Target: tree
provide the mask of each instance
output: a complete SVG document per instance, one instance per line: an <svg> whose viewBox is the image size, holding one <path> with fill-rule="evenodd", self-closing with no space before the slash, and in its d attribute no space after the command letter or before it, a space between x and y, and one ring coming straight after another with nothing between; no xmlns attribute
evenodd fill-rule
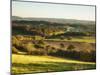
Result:
<svg viewBox="0 0 100 75"><path fill-rule="evenodd" d="M63 43L60 44L61 49L63 49L65 47Z"/></svg>
<svg viewBox="0 0 100 75"><path fill-rule="evenodd" d="M60 39L63 40L66 38L63 36L61 36Z"/></svg>
<svg viewBox="0 0 100 75"><path fill-rule="evenodd" d="M14 35L12 38L12 45L16 46L20 46L20 42Z"/></svg>
<svg viewBox="0 0 100 75"><path fill-rule="evenodd" d="M13 45L12 49L12 53L18 53L18 49L16 49Z"/></svg>
<svg viewBox="0 0 100 75"><path fill-rule="evenodd" d="M76 48L74 47L76 46L70 45L67 47L67 50L72 51Z"/></svg>
<svg viewBox="0 0 100 75"><path fill-rule="evenodd" d="M39 40L37 44L35 44L35 47L40 48L44 48L45 46L45 42L43 40Z"/></svg>
<svg viewBox="0 0 100 75"><path fill-rule="evenodd" d="M51 46L49 45L48 44L45 48L46 52L45 50L45 54L50 54L51 52Z"/></svg>
<svg viewBox="0 0 100 75"><path fill-rule="evenodd" d="M39 40L38 43L38 44L45 45L45 42L43 40Z"/></svg>
<svg viewBox="0 0 100 75"><path fill-rule="evenodd" d="M32 54L33 51L36 50L33 43L29 42L30 43L26 44L26 49L28 53L28 54Z"/></svg>
<svg viewBox="0 0 100 75"><path fill-rule="evenodd" d="M71 40L72 38L71 37L67 37L67 40Z"/></svg>

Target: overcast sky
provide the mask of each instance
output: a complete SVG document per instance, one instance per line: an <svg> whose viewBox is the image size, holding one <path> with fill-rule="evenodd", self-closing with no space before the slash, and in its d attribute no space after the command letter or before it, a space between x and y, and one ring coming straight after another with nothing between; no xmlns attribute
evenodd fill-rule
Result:
<svg viewBox="0 0 100 75"><path fill-rule="evenodd" d="M12 4L12 14L13 16L28 17L37 17L41 18L39 17L46 18L58 18L71 19L86 20L93 20L94 22L95 18L95 6L89 6L75 5L69 5L65 4L67 5L61 4L53 4L43 3L29 2L23 2L13 1Z"/></svg>

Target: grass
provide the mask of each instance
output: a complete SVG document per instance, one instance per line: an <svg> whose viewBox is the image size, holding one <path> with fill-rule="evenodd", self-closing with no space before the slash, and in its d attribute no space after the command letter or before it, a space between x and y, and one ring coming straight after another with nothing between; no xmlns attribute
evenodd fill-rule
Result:
<svg viewBox="0 0 100 75"><path fill-rule="evenodd" d="M65 71L81 70L94 69L96 68L96 64L92 62L85 62L73 60L60 58L56 57L48 56L38 56L24 55L12 54L12 74L16 74L31 73L46 72Z"/></svg>
<svg viewBox="0 0 100 75"><path fill-rule="evenodd" d="M84 42L91 43L95 43L95 39L93 38L85 37L87 38L83 37L85 38L72 38L71 40L65 39L62 40L58 38L59 39L46 39L46 40L59 41L64 41L77 42Z"/></svg>

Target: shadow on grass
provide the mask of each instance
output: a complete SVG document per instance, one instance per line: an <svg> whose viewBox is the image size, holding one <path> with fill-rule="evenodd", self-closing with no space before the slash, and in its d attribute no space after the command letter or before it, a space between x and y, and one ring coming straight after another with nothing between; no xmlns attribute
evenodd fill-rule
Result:
<svg viewBox="0 0 100 75"><path fill-rule="evenodd" d="M27 64L15 63L12 64L12 74L17 74L30 73L34 73L47 72L54 72L67 71L83 70L94 69L96 68L96 65L94 64L77 64L75 63L76 64L72 63L56 62L40 62L42 63L36 62L38 63L31 63Z"/></svg>

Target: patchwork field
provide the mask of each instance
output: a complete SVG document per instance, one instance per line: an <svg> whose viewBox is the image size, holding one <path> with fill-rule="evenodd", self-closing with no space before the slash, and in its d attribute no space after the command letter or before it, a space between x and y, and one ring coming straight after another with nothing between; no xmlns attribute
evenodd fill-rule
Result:
<svg viewBox="0 0 100 75"><path fill-rule="evenodd" d="M13 65L12 70L12 74L16 74L29 73L45 72L49 72L60 71L69 71L78 70L82 70L95 69L96 68L96 64L92 62L85 62L73 60L61 58L50 56L35 56L31 55L33 56L29 55L24 55L12 54L12 67Z"/></svg>

